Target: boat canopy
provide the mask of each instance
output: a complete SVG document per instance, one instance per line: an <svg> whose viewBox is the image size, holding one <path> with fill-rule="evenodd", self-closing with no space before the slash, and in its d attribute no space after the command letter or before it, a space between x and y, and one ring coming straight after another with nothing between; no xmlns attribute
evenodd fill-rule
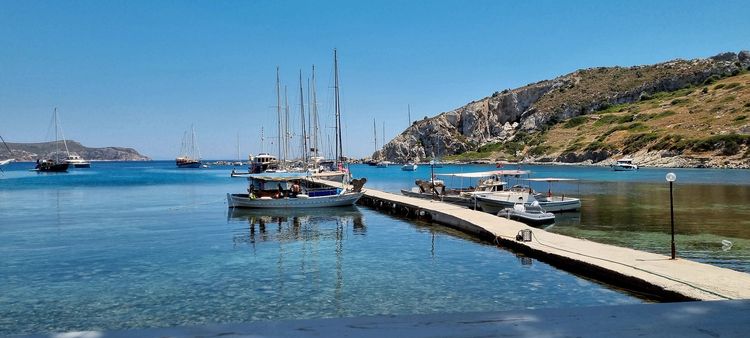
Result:
<svg viewBox="0 0 750 338"><path fill-rule="evenodd" d="M265 181L284 181L297 180L309 177L311 175L307 172L263 172L265 173L253 174L247 174L248 179L258 180Z"/></svg>
<svg viewBox="0 0 750 338"><path fill-rule="evenodd" d="M528 181L541 182L550 182L569 181L576 181L579 179L565 178L529 178Z"/></svg>
<svg viewBox="0 0 750 338"><path fill-rule="evenodd" d="M496 176L516 176L525 175L530 173L529 171L517 170L496 170L494 171L477 172L461 173L452 173L434 174L437 176L451 177L474 178L478 178Z"/></svg>

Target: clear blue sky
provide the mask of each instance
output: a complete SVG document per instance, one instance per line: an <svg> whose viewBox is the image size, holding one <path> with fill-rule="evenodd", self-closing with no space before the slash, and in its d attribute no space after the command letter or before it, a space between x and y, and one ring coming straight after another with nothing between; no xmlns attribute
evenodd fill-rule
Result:
<svg viewBox="0 0 750 338"><path fill-rule="evenodd" d="M204 159L236 158L237 136L240 132L242 155L260 152L260 128L264 125L267 142L276 135L275 92L275 67L280 66L283 83L289 86L292 116L298 116L298 74L309 77L311 64L316 64L322 125L332 126L332 49L339 49L345 154L356 157L368 156L374 149L372 137L373 117L380 129L384 121L387 140L407 127L407 104L411 105L412 119L436 115L498 91L565 74L585 67L647 64L678 58L708 57L719 52L750 49L750 1L362 1L52 1L0 0L0 133L9 142L44 142L53 108L58 107L66 137L90 146L128 146L156 159L173 159L179 151L182 133L194 124Z"/></svg>

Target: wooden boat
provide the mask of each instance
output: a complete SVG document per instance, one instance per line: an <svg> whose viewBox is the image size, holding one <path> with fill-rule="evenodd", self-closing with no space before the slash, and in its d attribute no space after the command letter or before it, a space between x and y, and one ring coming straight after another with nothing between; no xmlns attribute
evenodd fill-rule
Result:
<svg viewBox="0 0 750 338"><path fill-rule="evenodd" d="M353 205L363 196L362 187L367 179L352 180L353 189L329 188L317 188L310 185L311 177L306 173L264 173L248 175L249 185L247 194L227 194L228 204L230 208L240 207L245 208L315 208Z"/></svg>
<svg viewBox="0 0 750 338"><path fill-rule="evenodd" d="M66 154L69 154L67 150L67 145L60 129L57 111L56 107L53 112L53 121L55 132L55 147L54 158L37 160L34 170L38 172L54 172L56 173L67 172L70 164L60 159L60 154L61 150L59 148L61 138L66 150Z"/></svg>
<svg viewBox="0 0 750 338"><path fill-rule="evenodd" d="M188 136L187 132L184 133L181 145L181 155L176 158L175 163L178 168L201 168L202 166L200 156L200 152L196 141L194 128L191 125L191 132Z"/></svg>

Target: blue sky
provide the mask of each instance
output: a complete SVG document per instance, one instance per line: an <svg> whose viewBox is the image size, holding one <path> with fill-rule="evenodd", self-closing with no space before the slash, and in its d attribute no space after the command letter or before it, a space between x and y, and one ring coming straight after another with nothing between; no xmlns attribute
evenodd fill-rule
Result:
<svg viewBox="0 0 750 338"><path fill-rule="evenodd" d="M513 88L587 67L648 64L679 58L707 57L722 52L750 49L750 1L521 1L515 2L493 1L30 1L0 0L0 133L9 142L44 142L54 106L58 108L66 137L90 146L128 146L156 159L172 159L179 153L181 134L194 124L204 159L235 158L239 132L242 155L260 152L260 126L265 126L266 150L276 149L271 140L276 135L275 70L279 65L283 84L288 86L292 116L299 116L298 78L300 69L306 82L315 63L322 129L332 126L333 48L339 51L345 154L356 157L368 156L374 149L372 133L373 117L389 139L407 128L407 105L411 105L412 119L437 115L506 88Z"/></svg>

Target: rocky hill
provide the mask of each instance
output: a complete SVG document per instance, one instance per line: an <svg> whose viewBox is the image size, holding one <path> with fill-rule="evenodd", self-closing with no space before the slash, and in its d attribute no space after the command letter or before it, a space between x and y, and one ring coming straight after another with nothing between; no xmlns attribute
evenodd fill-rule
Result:
<svg viewBox="0 0 750 338"><path fill-rule="evenodd" d="M67 147L71 154L75 153L87 160L102 161L131 161L150 160L150 158L142 155L132 148L114 147L92 148L86 147L75 141L67 141ZM3 149L0 156L14 158L18 161L35 161L38 159L54 157L56 146L55 142L46 142L44 143L7 143L12 152L12 156L8 156L7 151ZM59 142L58 148L62 151L61 158L67 156L64 152L65 148L61 141L57 141Z"/></svg>
<svg viewBox="0 0 750 338"><path fill-rule="evenodd" d="M502 91L454 110L416 122L372 156L397 161L429 159L434 152L456 159L517 160L557 162L608 163L617 157L627 154L652 165L677 166L717 166L748 167L747 153L749 129L747 116L750 87L746 73L750 67L750 51L723 53L707 59L677 60L647 66L593 68L580 70L554 79L537 82L517 89Z"/></svg>

